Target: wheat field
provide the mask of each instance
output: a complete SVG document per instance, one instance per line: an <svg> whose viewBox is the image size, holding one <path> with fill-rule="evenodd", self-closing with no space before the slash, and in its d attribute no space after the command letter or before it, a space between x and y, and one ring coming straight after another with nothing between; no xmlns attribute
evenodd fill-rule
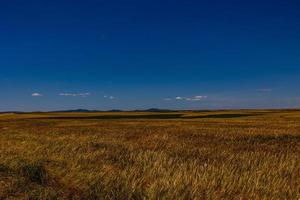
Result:
<svg viewBox="0 0 300 200"><path fill-rule="evenodd" d="M244 110L239 111L170 112L166 113L133 112L95 113L36 113L20 114L6 113L0 114L0 199L95 199L240 199L293 199L298 200L300 196L300 111L294 110Z"/></svg>

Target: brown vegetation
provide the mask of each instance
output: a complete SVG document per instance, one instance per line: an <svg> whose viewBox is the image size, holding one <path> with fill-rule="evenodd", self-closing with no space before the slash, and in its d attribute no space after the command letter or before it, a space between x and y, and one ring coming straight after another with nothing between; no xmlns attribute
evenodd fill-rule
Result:
<svg viewBox="0 0 300 200"><path fill-rule="evenodd" d="M0 114L0 199L294 199L300 199L300 111L281 111L244 111L165 113L70 113Z"/></svg>

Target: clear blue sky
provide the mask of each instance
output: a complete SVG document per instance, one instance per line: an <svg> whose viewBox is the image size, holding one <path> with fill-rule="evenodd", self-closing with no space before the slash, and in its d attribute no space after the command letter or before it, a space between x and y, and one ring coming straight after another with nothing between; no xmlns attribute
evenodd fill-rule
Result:
<svg viewBox="0 0 300 200"><path fill-rule="evenodd" d="M0 111L11 110L29 111L38 110L53 110L83 108L92 109L140 109L154 107L176 109L264 108L300 107L300 2L296 0L244 0L205 0L159 1L153 0L137 1L67 0L10 0L0 2Z"/></svg>

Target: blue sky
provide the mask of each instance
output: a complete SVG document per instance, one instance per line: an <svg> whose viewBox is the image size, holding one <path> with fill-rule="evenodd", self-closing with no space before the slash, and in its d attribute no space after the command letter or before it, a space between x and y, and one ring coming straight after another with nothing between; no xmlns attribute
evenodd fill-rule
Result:
<svg viewBox="0 0 300 200"><path fill-rule="evenodd" d="M71 109L81 108L106 110L111 109L141 109L153 107L175 109L219 109L242 108L293 108L300 107L300 2L295 0L279 1L258 0L246 1L231 0L195 1L166 1L150 0L146 1L56 0L51 1L37 0L13 0L0 2L0 111L13 110L27 111Z"/></svg>

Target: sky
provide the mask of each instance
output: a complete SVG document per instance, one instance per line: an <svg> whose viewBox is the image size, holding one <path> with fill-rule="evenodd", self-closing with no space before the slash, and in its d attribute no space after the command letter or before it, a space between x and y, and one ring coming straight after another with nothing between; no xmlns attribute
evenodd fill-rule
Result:
<svg viewBox="0 0 300 200"><path fill-rule="evenodd" d="M121 109L125 110L154 108L177 109L300 108L300 2L296 0L226 0L163 0L113 0L109 1L99 0L11 0L0 2L0 111L45 111L83 108L100 110Z"/></svg>

